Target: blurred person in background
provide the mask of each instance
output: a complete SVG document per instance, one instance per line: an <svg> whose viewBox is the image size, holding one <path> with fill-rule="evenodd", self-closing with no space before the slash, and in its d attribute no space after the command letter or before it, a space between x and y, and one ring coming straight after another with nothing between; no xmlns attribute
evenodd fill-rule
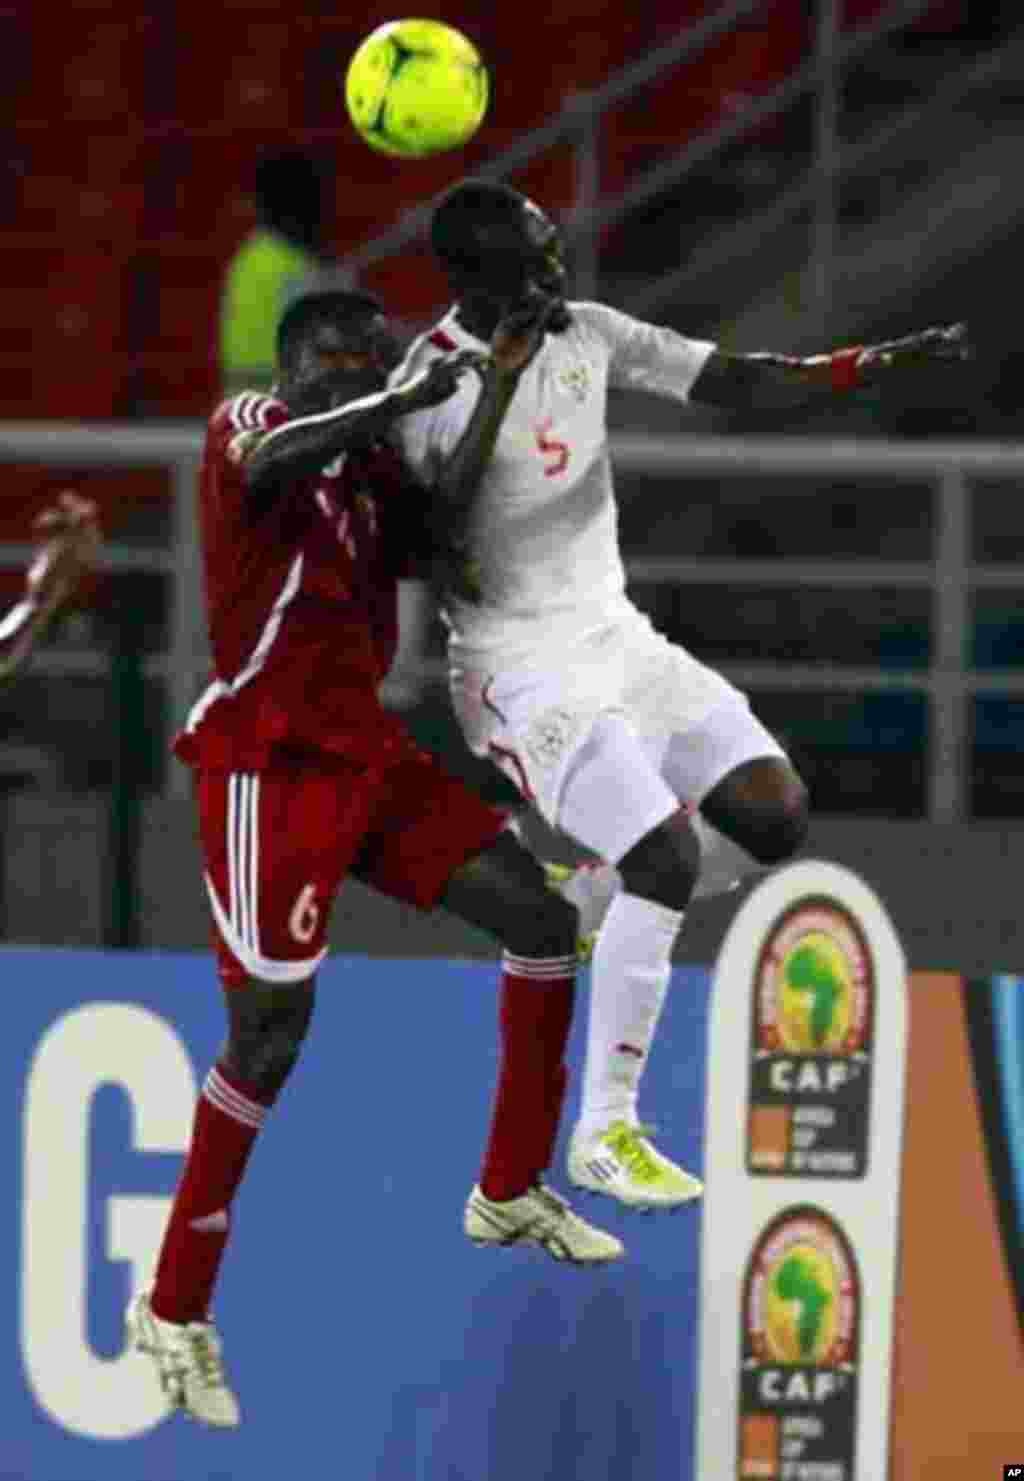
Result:
<svg viewBox="0 0 1024 1481"><path fill-rule="evenodd" d="M964 325L809 357L769 353L731 354L595 303L569 302L561 236L547 215L517 190L491 181L467 180L451 188L434 210L432 248L450 278L455 304L441 321L418 340L395 378L419 374L439 357L462 353L478 356L452 397L396 426L407 459L444 503L451 559L446 606L453 699L466 740L475 754L490 756L549 823L618 870L619 890L598 903L605 912L593 954L589 1026L580 1115L569 1149L569 1181L637 1209L670 1208L700 1194L700 1182L657 1149L638 1116L639 1087L668 989L672 951L702 873L712 867L738 875L790 859L806 836L807 791L782 748L751 711L746 696L679 646L667 642L627 598L605 422L606 391L615 386L721 407L785 408L882 382L892 372L966 358ZM496 325L512 321L533 344L518 366L487 352ZM610 871L579 871L582 884Z"/></svg>
<svg viewBox="0 0 1024 1481"><path fill-rule="evenodd" d="M324 200L327 181L319 162L299 150L289 150L263 156L256 162L251 194L259 222L240 245L226 270L220 315L219 348L222 384L225 396L240 389L269 389L275 376L275 332L284 311L301 293L326 285L325 274L332 270L324 239Z"/></svg>
<svg viewBox="0 0 1024 1481"><path fill-rule="evenodd" d="M101 545L101 537L96 508L93 502L70 491L63 491L53 506L47 508L35 520L33 529L38 541L38 552L26 575L24 596L0 620L0 682L7 682L23 669L54 619L73 599L80 589L83 581L95 568Z"/></svg>
<svg viewBox="0 0 1024 1481"><path fill-rule="evenodd" d="M210 420L198 493L215 678L193 709L174 749L194 770L218 969L229 1021L226 1044L202 1086L188 1153L160 1250L153 1287L135 1296L126 1315L129 1343L152 1358L168 1402L206 1424L230 1429L240 1422L239 1404L226 1379L209 1307L229 1235L231 1208L256 1138L300 1054L310 1023L331 905L346 875L424 910L440 905L492 935L503 947L500 1010L502 1054L483 1168L464 1209L464 1231L477 1245L533 1244L560 1261L599 1265L624 1254L620 1241L580 1219L541 1180L552 1154L566 1083L564 1056L574 1002L576 911L546 887L544 871L495 811L417 748L400 721L381 707L376 690L395 649L396 581L419 544L428 552L427 501L387 439L396 420L448 398L472 355L442 359L398 387L385 388L398 349L378 304L366 295L334 292L301 299L286 312L278 330L279 380L273 396L247 391L221 404ZM411 1259L422 1210L404 1210ZM436 1062L438 1045L424 1045L423 1054Z"/></svg>

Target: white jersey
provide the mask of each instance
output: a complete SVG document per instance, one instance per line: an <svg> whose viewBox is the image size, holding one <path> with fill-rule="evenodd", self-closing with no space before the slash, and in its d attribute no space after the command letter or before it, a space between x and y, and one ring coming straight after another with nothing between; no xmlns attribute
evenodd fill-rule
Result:
<svg viewBox="0 0 1024 1481"><path fill-rule="evenodd" d="M607 439L606 406L608 387L640 389L684 401L715 346L637 320L594 301L569 304L572 322L565 334L550 335L522 376L504 420L473 511L467 552L476 600L453 599L447 612L452 660L519 662L577 643L589 633L635 611L627 600ZM441 405L402 419L395 425L407 459L420 476L433 482L442 462L460 440L482 391L478 376L468 372L454 395ZM454 308L436 327L415 342L393 380L400 380L452 349L487 349L458 323Z"/></svg>

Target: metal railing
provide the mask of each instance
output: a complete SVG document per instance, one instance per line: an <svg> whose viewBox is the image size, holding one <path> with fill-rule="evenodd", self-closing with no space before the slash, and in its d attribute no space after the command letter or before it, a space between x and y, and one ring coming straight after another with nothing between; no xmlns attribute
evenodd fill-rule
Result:
<svg viewBox="0 0 1024 1481"><path fill-rule="evenodd" d="M837 204L835 186L840 164L836 135L837 84L843 69L886 36L913 22L925 12L932 0L893 0L879 16L848 34L840 34L837 0L818 0L815 51L809 59L761 97L749 100L736 116L695 137L632 180L618 196L602 200L598 151L599 130L605 115L698 54L754 11L760 0L734 0L622 70L598 89L571 94L556 115L480 166L476 173L504 180L567 139L575 151L576 198L567 220L575 242L575 292L580 299L595 296L600 234L681 183L690 172L757 127L785 113L807 93L818 94L814 158L799 195L815 205L814 244L816 294L819 310L831 293L831 256L834 245ZM346 255L340 266L355 281L367 267L399 253L426 233L433 202L427 201L404 213L393 226Z"/></svg>
<svg viewBox="0 0 1024 1481"><path fill-rule="evenodd" d="M698 556L639 560L629 563L630 580L682 584L920 588L932 592L933 655L928 670L763 663L721 666L728 676L745 688L867 691L898 688L927 694L931 709L928 812L933 821L954 821L967 816L968 715L971 696L988 693L1024 695L1024 670L971 672L966 658L971 589L1016 589L1020 574L1015 566L970 563L970 482L976 478L1024 478L1024 446L920 442L721 439L667 440L625 435L611 441L618 471L651 477L727 476L820 478L826 488L831 478L930 482L936 498L932 560L916 562L875 560L702 560ZM173 614L169 650L150 665L150 672L166 679L172 724L181 720L207 668L199 547L194 517L194 485L203 434L200 425L166 427L110 424L0 423L0 459L53 467L167 467L176 511L172 546L142 551L110 542L104 558L109 568L173 572ZM82 655L61 655L58 649L50 654L50 667L80 672ZM27 549L0 545L0 565L21 564ZM183 796L187 782L183 768L170 768L169 790ZM878 483L864 489L864 498L879 497Z"/></svg>
<svg viewBox="0 0 1024 1481"><path fill-rule="evenodd" d="M692 57L754 11L762 0L731 0L716 13L701 20L621 72L596 91L571 95L557 114L481 166L480 172L494 179L506 178L567 138L573 140L577 149L577 180L595 185L593 128L603 113ZM345 257L341 266L355 276L365 268L404 249L422 235L429 222L432 203L422 202L401 216L389 230L372 238ZM596 202L587 189L584 199L577 199L577 211L587 212ZM901 0L922 9L929 0Z"/></svg>
<svg viewBox="0 0 1024 1481"><path fill-rule="evenodd" d="M743 266L783 226L809 207L813 213L812 227L814 292L812 329L820 335L827 334L827 313L832 304L836 238L837 182L876 161L881 169L891 165L893 153L903 142L951 112L964 98L1000 82L1006 75L1019 75L1024 58L1024 44L1018 38L962 67L941 81L929 97L914 103L855 140L830 139L823 154L820 148L827 130L819 130L819 153L806 171L761 210L718 232L697 248L680 266L632 290L622 308L640 317L670 303L683 288L698 295L704 282ZM712 152L700 141L675 161L681 174ZM595 218L599 226L621 216L622 203L614 202L607 218L603 212Z"/></svg>
<svg viewBox="0 0 1024 1481"><path fill-rule="evenodd" d="M203 439L203 424L193 422L149 424L40 422L0 423L0 462L37 463L45 468L167 468L174 516L171 545L143 548L107 541L103 556L103 568L110 571L143 570L172 575L171 640L168 653L146 663L147 674L166 681L169 711L175 724L185 715L193 699L198 679L208 662L198 532L194 515L194 499ZM102 672L99 656L50 653L49 662L36 666L60 672ZM167 778L170 795L186 796L189 781L182 767L171 767ZM22 565L27 548L0 544L0 566Z"/></svg>

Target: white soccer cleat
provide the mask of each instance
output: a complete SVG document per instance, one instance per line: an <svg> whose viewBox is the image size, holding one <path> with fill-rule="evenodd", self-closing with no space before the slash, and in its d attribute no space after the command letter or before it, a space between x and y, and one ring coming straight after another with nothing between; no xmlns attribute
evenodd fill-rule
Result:
<svg viewBox="0 0 1024 1481"><path fill-rule="evenodd" d="M164 1395L172 1407L180 1408L189 1416L205 1425L221 1428L234 1428L240 1424L241 1415L237 1397L227 1385L221 1361L221 1341L211 1322L170 1323L156 1316L150 1305L149 1292L145 1291L136 1296L127 1309L125 1321L128 1346L153 1358Z"/></svg>
<svg viewBox="0 0 1024 1481"><path fill-rule="evenodd" d="M566 1201L539 1182L521 1196L510 1200L494 1201L485 1196L479 1186L474 1186L466 1205L464 1216L464 1232L478 1246L500 1246L516 1244L535 1244L557 1260L582 1265L603 1264L622 1257L625 1251L622 1241L591 1225L574 1213Z"/></svg>
<svg viewBox="0 0 1024 1481"><path fill-rule="evenodd" d="M677 1165L657 1150L650 1139L649 1128L619 1120L611 1124L600 1133L584 1138L578 1128L571 1139L568 1157L568 1176L576 1187L613 1198L629 1208L641 1211L672 1209L701 1196L704 1187L701 1181Z"/></svg>

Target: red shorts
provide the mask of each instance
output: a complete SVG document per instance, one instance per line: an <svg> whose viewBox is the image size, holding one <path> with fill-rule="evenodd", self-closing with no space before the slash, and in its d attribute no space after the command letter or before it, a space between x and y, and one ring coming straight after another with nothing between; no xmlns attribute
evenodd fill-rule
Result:
<svg viewBox="0 0 1024 1481"><path fill-rule="evenodd" d="M271 983L298 982L312 975L325 954L328 919L339 886L350 871L380 892L427 910L437 904L456 868L489 845L505 826L505 816L443 770L434 758L411 744L380 769L363 768L326 757L274 763L269 769L250 773L200 771L197 775L200 828L221 978L229 986L242 985L249 976Z"/></svg>

